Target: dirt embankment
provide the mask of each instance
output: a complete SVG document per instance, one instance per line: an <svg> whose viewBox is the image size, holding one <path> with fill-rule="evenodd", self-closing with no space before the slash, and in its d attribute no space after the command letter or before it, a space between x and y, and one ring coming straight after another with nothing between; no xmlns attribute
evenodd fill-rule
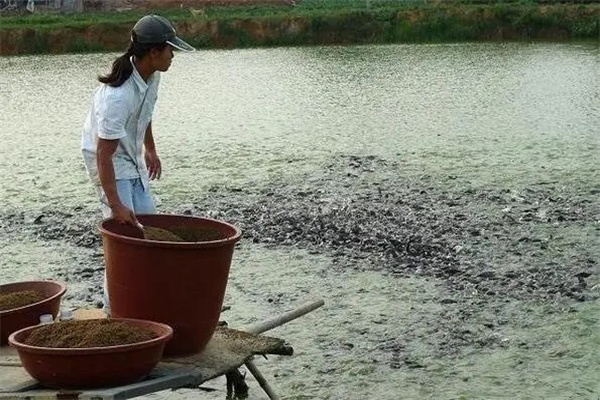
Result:
<svg viewBox="0 0 600 400"><path fill-rule="evenodd" d="M36 54L43 53L65 53L95 51L116 51L125 50L128 44L131 26L128 22L119 24L100 24L83 27L67 27L49 31L44 31L28 28L0 31L0 55ZM184 21L177 24L178 34L193 44L200 47L234 47L240 45L245 40L250 40L254 43L275 44L287 35L293 35L307 29L308 23L307 19L295 19L276 22L256 20L240 20L232 21L226 25L219 21L197 20Z"/></svg>
<svg viewBox="0 0 600 400"><path fill-rule="evenodd" d="M190 8L190 17L174 20L180 35L197 48L227 48L261 46L387 43L492 40L561 40L598 38L597 6L581 6L575 7L559 5L517 9L508 9L504 12L496 12L488 8L405 9L392 12L373 13L353 12L328 15L307 16L290 13L276 17L224 18L216 19L208 17L204 10L194 8L190 5L209 4L212 0L170 1ZM98 51L120 51L126 49L132 22L104 22L86 26L49 28L15 27L0 30L0 55L83 52ZM258 0L234 0L248 2Z"/></svg>

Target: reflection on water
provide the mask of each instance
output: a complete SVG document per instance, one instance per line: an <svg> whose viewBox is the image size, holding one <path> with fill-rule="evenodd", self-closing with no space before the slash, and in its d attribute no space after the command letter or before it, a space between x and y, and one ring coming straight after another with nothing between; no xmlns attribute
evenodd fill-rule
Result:
<svg viewBox="0 0 600 400"><path fill-rule="evenodd" d="M403 174L422 173L437 176L461 176L477 185L502 180L516 185L525 184L532 178L554 180L563 178L589 180L596 166L588 161L598 156L599 96L597 46L581 44L443 44L340 47L316 47L212 51L176 55L172 69L164 75L154 123L156 140L165 168L165 178L155 189L166 202L178 202L212 184L244 185L252 181L309 170L332 153L378 154L406 162ZM79 155L80 130L99 73L104 73L116 54L79 55L8 57L0 58L1 103L0 124L0 172L3 177L3 203L9 207L29 208L41 205L87 205L94 201Z"/></svg>

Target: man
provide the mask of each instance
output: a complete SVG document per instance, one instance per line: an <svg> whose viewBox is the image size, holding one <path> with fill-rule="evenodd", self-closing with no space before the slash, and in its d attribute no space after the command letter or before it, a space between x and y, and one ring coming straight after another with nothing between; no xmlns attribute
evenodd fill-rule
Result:
<svg viewBox="0 0 600 400"><path fill-rule="evenodd" d="M104 217L112 217L120 222L137 225L136 213L141 214L156 213L155 203L150 191L149 181L161 178L162 166L153 140L152 117L158 91L160 73L169 70L173 56L173 48L192 52L192 47L176 36L176 31L168 20L156 15L149 15L140 19L133 27L130 44L126 52L115 60L109 74L98 78L101 84L95 91L92 106L85 122L82 137L82 150L87 171L98 192Z"/></svg>
<svg viewBox="0 0 600 400"><path fill-rule="evenodd" d="M153 140L152 117L158 93L160 73L169 70L173 57L173 48L192 52L192 47L176 36L176 31L168 20L156 15L149 15L140 19L132 29L130 43L126 52L114 61L110 73L97 79L102 83L95 91L91 109L86 119L82 135L82 151L87 171L99 195L103 216L107 218L112 217L122 223L138 225L136 214L149 214L157 212L148 181L161 178L162 166ZM105 277L104 292L104 307L106 314L110 314L106 281Z"/></svg>

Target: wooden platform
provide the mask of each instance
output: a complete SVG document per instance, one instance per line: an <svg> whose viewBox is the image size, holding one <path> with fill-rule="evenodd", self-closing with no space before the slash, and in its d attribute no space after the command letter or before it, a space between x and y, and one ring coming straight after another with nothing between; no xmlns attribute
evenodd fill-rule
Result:
<svg viewBox="0 0 600 400"><path fill-rule="evenodd" d="M0 347L0 399L126 399L168 389L175 389L185 387L196 387L209 380L228 373L244 365L253 366L252 361L253 355L262 354L292 355L293 349L281 339L261 335L260 333L278 326L307 313L323 305L322 300L307 304L287 313L241 330L219 327L203 352L193 356L163 359L147 378L140 382L118 387L79 391L75 390L52 390L41 387L38 382L31 378L22 366L16 350L9 346ZM86 319L104 317L100 310L79 310L74 313L76 319Z"/></svg>

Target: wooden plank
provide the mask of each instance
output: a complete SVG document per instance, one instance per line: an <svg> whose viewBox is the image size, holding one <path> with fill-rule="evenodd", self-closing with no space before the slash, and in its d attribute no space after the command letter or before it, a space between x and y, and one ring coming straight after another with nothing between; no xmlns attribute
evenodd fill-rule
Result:
<svg viewBox="0 0 600 400"><path fill-rule="evenodd" d="M168 359L163 359L153 371L149 379L129 385L111 388L81 391L60 391L35 388L39 386L15 361L16 350L11 348L0 349L0 398L25 399L127 399L163 390L184 387L196 387L206 381L225 374L238 368L257 354L276 354L291 355L293 349L281 339L266 337L258 334L295 319L323 305L322 300L304 305L297 309L248 328L251 333L225 328L218 328L203 352L192 356ZM79 310L75 312L75 319L102 318L106 316L99 310ZM1 365L3 359L6 365Z"/></svg>
<svg viewBox="0 0 600 400"><path fill-rule="evenodd" d="M0 346L0 366L19 366L21 365L19 357L16 349L12 347L7 345L8 346Z"/></svg>
<svg viewBox="0 0 600 400"><path fill-rule="evenodd" d="M39 389L41 390L28 391L26 396L19 393L0 393L0 399L9 399L13 400L18 399L24 399L28 400L32 399L39 400L55 400L59 398L57 390L43 389ZM67 400L70 398L66 397L65 398L61 398L61 400Z"/></svg>
<svg viewBox="0 0 600 400"><path fill-rule="evenodd" d="M256 335L219 326L203 352L185 357L163 359L157 368L157 372L167 372L185 369L196 374L201 378L196 381L196 385L224 374L240 367L249 359L258 354L290 354L293 350L290 346L286 346L284 340L270 337Z"/></svg>
<svg viewBox="0 0 600 400"><path fill-rule="evenodd" d="M91 400L102 399L110 400L127 399L177 387L181 387L191 384L197 378L186 373L174 373L166 376L162 375L153 375L143 381L128 385L121 386L113 388L106 388L91 390L80 391L74 390L63 390L59 391L55 390L40 388L36 381L33 381L34 387L4 393L0 392L0 398L10 398L15 399L19 398L36 399L87 399Z"/></svg>
<svg viewBox="0 0 600 400"><path fill-rule="evenodd" d="M113 388L72 392L66 391L61 392L61 398L70 395L74 398L88 398L125 399L166 389L182 387L197 386L208 380L222 375L243 365L249 358L256 354L291 354L291 348L281 339L255 335L231 329L219 327L202 353L191 356L167 359L163 359L151 374L156 379L148 379L135 384ZM5 385L0 392L14 394L16 398L35 397L41 396L46 397L50 394L47 390L33 390L32 384L37 386L36 382L32 380L22 367L0 367L0 373L3 379L7 375ZM15 356L16 349L5 350L5 357ZM9 369L15 373L9 376L3 372Z"/></svg>
<svg viewBox="0 0 600 400"><path fill-rule="evenodd" d="M21 367L2 366L0 369L0 394L4 393L17 392L27 390L38 387L38 383Z"/></svg>
<svg viewBox="0 0 600 400"><path fill-rule="evenodd" d="M79 399L88 399L92 400L97 399L128 399L176 387L180 387L188 385L195 381L196 377L186 373L172 373L174 374L163 376L156 376L137 383L108 389L90 390L84 392L79 395Z"/></svg>
<svg viewBox="0 0 600 400"><path fill-rule="evenodd" d="M73 313L73 317L78 320L99 319L107 318L107 316L102 309L89 309L81 308L76 310Z"/></svg>

